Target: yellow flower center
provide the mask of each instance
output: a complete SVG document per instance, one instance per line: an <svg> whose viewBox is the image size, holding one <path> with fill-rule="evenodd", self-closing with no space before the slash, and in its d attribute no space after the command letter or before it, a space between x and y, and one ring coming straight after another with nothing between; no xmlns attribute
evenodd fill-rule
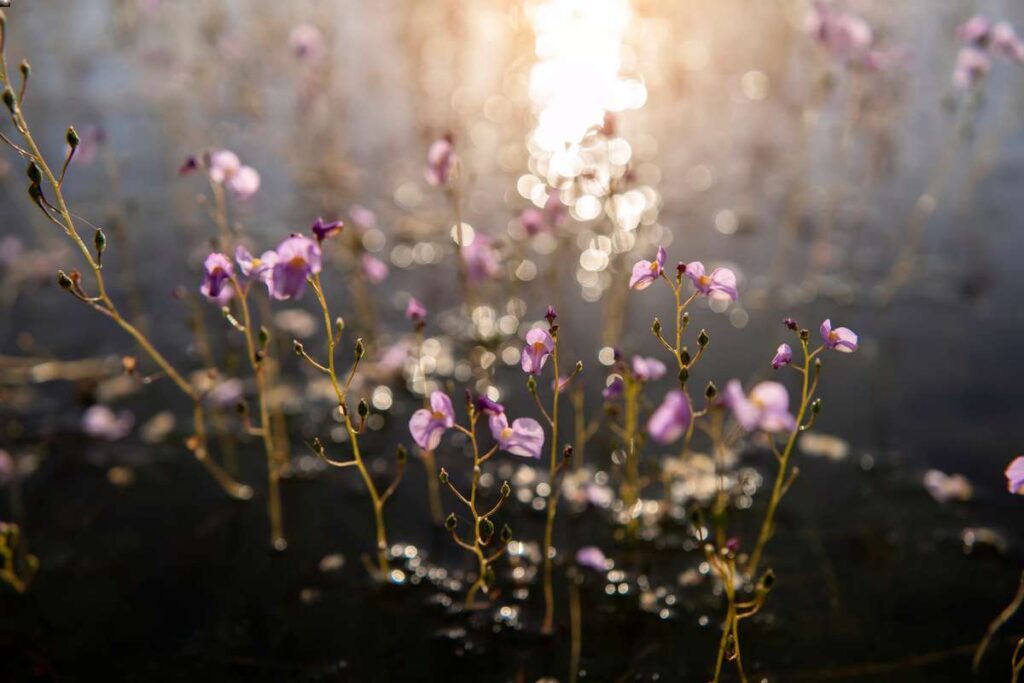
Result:
<svg viewBox="0 0 1024 683"><path fill-rule="evenodd" d="M657 261L652 261L650 264L650 269L653 273L657 273L659 269L659 265Z"/></svg>
<svg viewBox="0 0 1024 683"><path fill-rule="evenodd" d="M446 419L446 415L442 412L438 411L433 411L432 415L433 419L438 420L442 420Z"/></svg>
<svg viewBox="0 0 1024 683"><path fill-rule="evenodd" d="M534 350L539 352L545 350L545 344L542 342L536 342L532 345Z"/></svg>
<svg viewBox="0 0 1024 683"><path fill-rule="evenodd" d="M706 275L703 275L698 278L699 283L701 287L705 287L709 286L712 282L710 276Z"/></svg>
<svg viewBox="0 0 1024 683"><path fill-rule="evenodd" d="M510 439L513 435L513 431L511 427L506 426L501 433L502 440L506 440Z"/></svg>
<svg viewBox="0 0 1024 683"><path fill-rule="evenodd" d="M296 268L303 268L306 264L306 260L301 256L295 256L289 261L289 265Z"/></svg>

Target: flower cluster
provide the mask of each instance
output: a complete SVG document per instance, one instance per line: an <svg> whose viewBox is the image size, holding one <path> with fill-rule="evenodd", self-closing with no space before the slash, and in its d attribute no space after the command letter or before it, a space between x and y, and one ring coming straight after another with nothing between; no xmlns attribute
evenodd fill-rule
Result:
<svg viewBox="0 0 1024 683"><path fill-rule="evenodd" d="M211 182L216 185L225 187L230 190L237 199L243 200L252 197L259 190L261 182L260 175L253 167L242 164L237 154L229 150L222 149L205 153L202 157L192 156L188 157L179 170L179 174L186 175L204 167Z"/></svg>
<svg viewBox="0 0 1024 683"><path fill-rule="evenodd" d="M253 256L246 247L240 245L236 248L235 259L242 274L253 281L259 281L266 285L269 295L278 301L301 297L305 290L307 278L320 272L322 265L322 253L317 243L305 236L294 234L281 242L275 250L266 251L258 258ZM235 275L233 264L224 254L215 252L209 255L204 262L204 271L200 291L208 300L223 306L233 297L234 293L231 283Z"/></svg>
<svg viewBox="0 0 1024 683"><path fill-rule="evenodd" d="M956 36L964 45L958 53L953 73L953 82L956 87L964 90L972 88L979 84L992 70L992 55L1017 64L1024 64L1024 42L1018 36L1012 25L1006 21L992 22L983 16L974 16L956 29Z"/></svg>

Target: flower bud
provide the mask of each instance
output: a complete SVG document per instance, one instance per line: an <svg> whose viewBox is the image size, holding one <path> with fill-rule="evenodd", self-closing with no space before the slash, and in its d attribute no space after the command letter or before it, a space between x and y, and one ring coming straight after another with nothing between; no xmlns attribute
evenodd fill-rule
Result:
<svg viewBox="0 0 1024 683"><path fill-rule="evenodd" d="M527 381L527 386L528 390L531 394L535 394L537 390L536 380L533 375L529 375Z"/></svg>
<svg viewBox="0 0 1024 683"><path fill-rule="evenodd" d="M684 312L681 321L684 328L689 325L690 317L688 312Z"/></svg>
<svg viewBox="0 0 1024 683"><path fill-rule="evenodd" d="M583 363L580 359L580 361L577 361L575 368L575 374L579 374L582 373L583 369Z"/></svg>
<svg viewBox="0 0 1024 683"><path fill-rule="evenodd" d="M794 318L786 317L783 321L784 326L792 331L796 331L798 329L798 325Z"/></svg>
<svg viewBox="0 0 1024 683"><path fill-rule="evenodd" d="M68 127L66 134L66 141L69 146L72 150L77 149L80 142L80 138L77 132L73 127Z"/></svg>
<svg viewBox="0 0 1024 683"><path fill-rule="evenodd" d="M505 524L502 528L500 532L500 538L501 542L506 544L511 542L513 536L512 531L509 525Z"/></svg>
<svg viewBox="0 0 1024 683"><path fill-rule="evenodd" d="M439 474L439 479L441 483L447 485L449 482L449 475L445 468L441 468Z"/></svg>
<svg viewBox="0 0 1024 683"><path fill-rule="evenodd" d="M556 311L553 306L549 305L546 312L545 317L550 325L554 323L554 321L558 316Z"/></svg>
<svg viewBox="0 0 1024 683"><path fill-rule="evenodd" d="M26 79L30 77L31 73L31 67L30 63L23 58L19 65L19 69L22 75Z"/></svg>
<svg viewBox="0 0 1024 683"><path fill-rule="evenodd" d="M358 406L358 413L361 418L365 419L369 413L369 405L365 399L360 399Z"/></svg>
<svg viewBox="0 0 1024 683"><path fill-rule="evenodd" d="M42 173L35 161L30 161L26 170L26 174L29 180L34 184L40 184L42 181Z"/></svg>
<svg viewBox="0 0 1024 683"><path fill-rule="evenodd" d="M96 228L93 241L96 252L98 256L102 256L106 246L107 241L104 233L100 228Z"/></svg>
<svg viewBox="0 0 1024 683"><path fill-rule="evenodd" d="M809 340L810 334L808 329L804 328L799 331L799 337L801 341L806 342Z"/></svg>
<svg viewBox="0 0 1024 683"><path fill-rule="evenodd" d="M335 321L335 331L337 335L341 335L345 328L345 324L343 318L340 316L338 316Z"/></svg>
<svg viewBox="0 0 1024 683"><path fill-rule="evenodd" d="M562 456L564 460L569 460L572 456L574 452L574 449L572 445L566 445L563 449Z"/></svg>
<svg viewBox="0 0 1024 683"><path fill-rule="evenodd" d="M771 590L776 580L776 577L773 570L768 569L762 577L759 582L760 587L765 591Z"/></svg>
<svg viewBox="0 0 1024 683"><path fill-rule="evenodd" d="M684 365L689 365L691 360L691 356L685 346L680 353L680 359Z"/></svg>
<svg viewBox="0 0 1024 683"><path fill-rule="evenodd" d="M356 341L355 348L355 357L357 361L361 359L365 354L365 346L361 337Z"/></svg>
<svg viewBox="0 0 1024 683"><path fill-rule="evenodd" d="M679 370L678 376L678 380L681 386L687 382L689 375L688 368L684 367Z"/></svg>
<svg viewBox="0 0 1024 683"><path fill-rule="evenodd" d="M816 415L820 413L822 409L822 402L820 398L814 400L810 406L812 414Z"/></svg>
<svg viewBox="0 0 1024 683"><path fill-rule="evenodd" d="M714 383L709 381L705 389L705 397L709 400L714 399L718 392L717 388Z"/></svg>
<svg viewBox="0 0 1024 683"><path fill-rule="evenodd" d="M399 464L403 464L407 461L408 457L408 452L406 448L403 444L399 444L396 451L396 459Z"/></svg>
<svg viewBox="0 0 1024 683"><path fill-rule="evenodd" d="M507 498L511 493L511 488L508 481L504 481L502 485L500 490L500 494L503 498Z"/></svg>
<svg viewBox="0 0 1024 683"><path fill-rule="evenodd" d="M296 354L300 356L304 354L304 346L300 341L296 339L297 340L293 340L293 347Z"/></svg>
<svg viewBox="0 0 1024 683"><path fill-rule="evenodd" d="M486 518L482 518L480 522L480 531L481 537L485 539L493 536L495 529L493 522Z"/></svg>
<svg viewBox="0 0 1024 683"><path fill-rule="evenodd" d="M482 578L483 582L486 586L492 586L496 580L496 576L494 570L488 565L484 571Z"/></svg>
<svg viewBox="0 0 1024 683"><path fill-rule="evenodd" d="M319 455L323 455L325 451L322 443L318 437L313 438L312 446L313 450Z"/></svg>
<svg viewBox="0 0 1024 683"><path fill-rule="evenodd" d="M699 347L703 348L707 346L710 340L709 336L706 330L702 329L697 339Z"/></svg>
<svg viewBox="0 0 1024 683"><path fill-rule="evenodd" d="M265 326L261 326L258 332L258 340L260 347L265 348L268 344L270 339L270 335L269 331Z"/></svg>
<svg viewBox="0 0 1024 683"><path fill-rule="evenodd" d="M659 336L661 335L662 325L660 319L656 317L653 322L651 328L654 335Z"/></svg>
<svg viewBox="0 0 1024 683"><path fill-rule="evenodd" d="M57 274L57 280L59 285L62 289L70 291L73 285L73 283L71 279L63 270L59 270Z"/></svg>
<svg viewBox="0 0 1024 683"><path fill-rule="evenodd" d="M457 519L454 513L450 513L445 521L445 528L449 531L454 531L457 523Z"/></svg>
<svg viewBox="0 0 1024 683"><path fill-rule="evenodd" d="M4 103L12 114L15 112L16 106L16 99L13 91L8 87L3 90L2 98Z"/></svg>

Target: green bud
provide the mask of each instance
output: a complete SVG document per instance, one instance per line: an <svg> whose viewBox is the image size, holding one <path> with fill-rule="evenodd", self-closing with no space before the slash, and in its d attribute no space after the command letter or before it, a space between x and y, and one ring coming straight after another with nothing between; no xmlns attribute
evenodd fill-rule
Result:
<svg viewBox="0 0 1024 683"><path fill-rule="evenodd" d="M358 406L358 413L361 418L366 418L369 412L369 405L365 399L360 399Z"/></svg>
<svg viewBox="0 0 1024 683"><path fill-rule="evenodd" d="M679 370L678 378L680 385L684 385L688 381L689 373L688 368L684 367Z"/></svg>
<svg viewBox="0 0 1024 683"><path fill-rule="evenodd" d="M499 539L500 537L501 542L506 544L510 542L513 537L512 531L509 525L505 524L501 529Z"/></svg>
<svg viewBox="0 0 1024 683"><path fill-rule="evenodd" d="M575 373L578 374L582 373L584 367L582 361L577 361L575 368Z"/></svg>
<svg viewBox="0 0 1024 683"><path fill-rule="evenodd" d="M496 581L496 576L494 570L488 565L484 571L482 579L484 584L487 586L492 586Z"/></svg>
<svg viewBox="0 0 1024 683"><path fill-rule="evenodd" d="M689 325L690 317L688 312L684 312L684 313L681 319L682 325L684 328L688 326Z"/></svg>
<svg viewBox="0 0 1024 683"><path fill-rule="evenodd" d="M29 180L34 184L40 184L42 181L42 173L35 161L30 161L26 170L26 174Z"/></svg>
<svg viewBox="0 0 1024 683"><path fill-rule="evenodd" d="M11 113L14 113L16 108L16 100L14 92L9 87L4 89L2 96L3 101Z"/></svg>
<svg viewBox="0 0 1024 683"><path fill-rule="evenodd" d="M535 394L537 390L537 386L535 377L533 375L529 375L527 381L527 386L528 390L531 394Z"/></svg>
<svg viewBox="0 0 1024 683"><path fill-rule="evenodd" d="M705 389L705 397L710 400L714 399L718 392L717 388L714 383L709 381Z"/></svg>
<svg viewBox="0 0 1024 683"><path fill-rule="evenodd" d="M660 336L661 332L662 326L660 319L656 317L652 324L652 331L656 336Z"/></svg>
<svg viewBox="0 0 1024 683"><path fill-rule="evenodd" d="M776 580L776 577L772 569L768 569L762 577L759 583L761 588L766 591L771 590Z"/></svg>
<svg viewBox="0 0 1024 683"><path fill-rule="evenodd" d="M298 340L293 340L293 347L296 354L300 356L304 354L304 347L302 343Z"/></svg>
<svg viewBox="0 0 1024 683"><path fill-rule="evenodd" d="M324 455L324 448L322 443L318 437L313 438L312 446L314 451L320 455Z"/></svg>
<svg viewBox="0 0 1024 683"><path fill-rule="evenodd" d="M396 459L399 464L403 464L407 461L408 457L408 452L405 446L400 443L397 448L396 455Z"/></svg>
<svg viewBox="0 0 1024 683"><path fill-rule="evenodd" d="M482 538L489 538L494 535L495 528L493 522L486 518L482 518L480 522L480 533Z"/></svg>
<svg viewBox="0 0 1024 683"><path fill-rule="evenodd" d="M73 149L77 148L80 142L80 138L77 132L73 127L68 127L66 134L66 141L69 146Z"/></svg>
<svg viewBox="0 0 1024 683"><path fill-rule="evenodd" d="M355 357L357 361L361 359L365 354L365 346L361 337L356 341L355 348Z"/></svg>
<svg viewBox="0 0 1024 683"><path fill-rule="evenodd" d="M811 405L811 409L812 413L816 415L820 413L822 409L822 402L820 398L814 400Z"/></svg>
<svg viewBox="0 0 1024 683"><path fill-rule="evenodd" d="M269 342L270 338L270 332L265 326L261 326L258 332L258 339L260 347L266 347Z"/></svg>
<svg viewBox="0 0 1024 683"><path fill-rule="evenodd" d="M23 59L19 65L20 72L22 73L23 77L27 79L31 74L31 66L27 60Z"/></svg>
<svg viewBox="0 0 1024 683"><path fill-rule="evenodd" d="M504 481L500 489L500 494L503 498L507 498L511 493L511 488L508 482Z"/></svg>
<svg viewBox="0 0 1024 683"><path fill-rule="evenodd" d="M709 336L706 330L702 329L697 339L698 345L702 348L707 346L710 340Z"/></svg>
<svg viewBox="0 0 1024 683"><path fill-rule="evenodd" d="M680 353L680 359L684 365L688 365L691 360L691 356L685 346Z"/></svg>
<svg viewBox="0 0 1024 683"><path fill-rule="evenodd" d="M71 278L62 270L58 270L57 279L59 285L62 289L70 291L73 285Z"/></svg>
<svg viewBox="0 0 1024 683"><path fill-rule="evenodd" d="M101 229L97 228L94 234L94 245L97 255L102 255L106 247L107 241L105 235Z"/></svg>
<svg viewBox="0 0 1024 683"><path fill-rule="evenodd" d="M804 328L799 331L799 337L801 341L806 342L809 340L810 334L808 329Z"/></svg>
<svg viewBox="0 0 1024 683"><path fill-rule="evenodd" d="M41 202L43 197L41 186L38 184L32 183L28 189L28 193L33 202L38 205L42 203Z"/></svg>
<svg viewBox="0 0 1024 683"><path fill-rule="evenodd" d="M454 513L450 513L445 521L445 528L449 531L453 531L455 528L457 523L457 519Z"/></svg>
<svg viewBox="0 0 1024 683"><path fill-rule="evenodd" d="M441 468L439 474L439 479L441 483L447 485L449 482L449 475L445 468Z"/></svg>

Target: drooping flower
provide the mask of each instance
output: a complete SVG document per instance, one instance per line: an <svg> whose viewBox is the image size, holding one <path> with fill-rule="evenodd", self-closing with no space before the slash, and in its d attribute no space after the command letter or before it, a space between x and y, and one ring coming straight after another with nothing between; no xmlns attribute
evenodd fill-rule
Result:
<svg viewBox="0 0 1024 683"><path fill-rule="evenodd" d="M522 351L521 366L523 371L529 374L535 375L539 374L554 348L554 341L548 331L540 328L533 328L526 334L526 345Z"/></svg>
<svg viewBox="0 0 1024 683"><path fill-rule="evenodd" d="M601 549L595 546L585 546L578 550L575 557L577 565L598 571L605 571L608 567L608 559Z"/></svg>
<svg viewBox="0 0 1024 683"><path fill-rule="evenodd" d="M472 242L462 248L462 253L466 266L469 280L474 283L478 283L495 276L502 270L497 253L488 237L476 233Z"/></svg>
<svg viewBox="0 0 1024 683"><path fill-rule="evenodd" d="M545 437L543 429L537 421L531 418L518 418L510 424L504 411L490 415L488 423L493 437L498 443L501 449L513 454L534 459L540 459Z"/></svg>
<svg viewBox="0 0 1024 683"><path fill-rule="evenodd" d="M778 347L775 355L771 361L771 367L774 369L778 369L791 363L792 357L792 348L787 344L783 343Z"/></svg>
<svg viewBox="0 0 1024 683"><path fill-rule="evenodd" d="M622 395L624 388L624 383L621 377L616 375L612 377L610 381L606 385L602 392L603 399L607 402L611 402L616 400Z"/></svg>
<svg viewBox="0 0 1024 683"><path fill-rule="evenodd" d="M318 28L310 24L299 24L292 29L289 38L289 47L294 56L301 61L316 62L323 56L325 48L323 35Z"/></svg>
<svg viewBox="0 0 1024 683"><path fill-rule="evenodd" d="M415 323L422 323L425 319L427 314L427 310L423 304L414 297L410 297L405 310L405 317L409 320Z"/></svg>
<svg viewBox="0 0 1024 683"><path fill-rule="evenodd" d="M204 271L200 288L202 295L212 302L222 306L226 304L234 295L234 290L229 281L234 274L233 265L226 255L215 252L208 255L204 262Z"/></svg>
<svg viewBox="0 0 1024 683"><path fill-rule="evenodd" d="M1024 495L1024 456L1018 456L1006 467L1005 474L1007 480L1009 492L1018 495Z"/></svg>
<svg viewBox="0 0 1024 683"><path fill-rule="evenodd" d="M698 291L712 298L736 300L738 295L736 274L731 270L723 267L715 268L710 274L706 274L704 265L699 260L686 264L685 275L691 280Z"/></svg>
<svg viewBox="0 0 1024 683"><path fill-rule="evenodd" d="M965 47L959 51L953 74L953 82L956 87L964 90L972 88L986 76L991 69L991 61L985 53L973 47Z"/></svg>
<svg viewBox="0 0 1024 683"><path fill-rule="evenodd" d="M667 251L660 245L657 251L655 260L651 261L641 260L636 263L633 268L629 284L630 288L637 290L642 290L647 288L659 278L664 271L664 266L667 256Z"/></svg>
<svg viewBox="0 0 1024 683"><path fill-rule="evenodd" d="M116 413L106 406L99 403L88 408L82 416L82 428L84 433L93 438L104 439L113 441L122 439L129 434L134 424L134 416L127 410Z"/></svg>
<svg viewBox="0 0 1024 683"><path fill-rule="evenodd" d="M389 272L388 266L381 260L367 253L363 253L361 257L361 264L362 270L367 279L373 284L377 284L384 281L387 277Z"/></svg>
<svg viewBox="0 0 1024 683"><path fill-rule="evenodd" d="M846 327L832 328L830 319L826 319L821 323L820 332L826 348L835 350L840 352L849 353L856 351L858 347L858 337L853 331Z"/></svg>
<svg viewBox="0 0 1024 683"><path fill-rule="evenodd" d="M277 258L272 268L270 282L270 293L275 299L284 300L301 296L305 290L306 278L321 271L321 248L312 240L302 235L294 235L281 242L276 250Z"/></svg>
<svg viewBox="0 0 1024 683"><path fill-rule="evenodd" d="M689 401L684 392L677 388L668 392L659 407L653 412L648 422L647 429L652 438L662 444L669 444L679 439L689 427L692 417Z"/></svg>
<svg viewBox="0 0 1024 683"><path fill-rule="evenodd" d="M453 427L455 423L455 414L452 402L448 395L439 391L433 391L430 397L430 409L421 409L416 411L410 419L409 424L410 433L417 444L426 451L432 451L436 449L445 431Z"/></svg>
<svg viewBox="0 0 1024 683"><path fill-rule="evenodd" d="M311 229L317 241L322 243L326 239L340 233L344 227L344 222L340 220L329 222L325 222L322 217L317 217Z"/></svg>
<svg viewBox="0 0 1024 683"><path fill-rule="evenodd" d="M646 358L639 356L632 357L632 370L634 375L642 381L646 382L655 381L663 377L666 371L666 366L660 360L653 358Z"/></svg>
<svg viewBox="0 0 1024 683"><path fill-rule="evenodd" d="M451 138L446 136L433 142L428 151L427 158L427 166L425 172L426 181L433 186L443 186L448 184L453 169L458 161Z"/></svg>
<svg viewBox="0 0 1024 683"><path fill-rule="evenodd" d="M790 431L795 428L795 419L789 411L789 394L782 384L770 381L762 382L755 386L749 395L744 394L740 382L734 379L727 383L723 396L725 404L731 409L735 418L742 428L747 431L761 430L771 433Z"/></svg>

